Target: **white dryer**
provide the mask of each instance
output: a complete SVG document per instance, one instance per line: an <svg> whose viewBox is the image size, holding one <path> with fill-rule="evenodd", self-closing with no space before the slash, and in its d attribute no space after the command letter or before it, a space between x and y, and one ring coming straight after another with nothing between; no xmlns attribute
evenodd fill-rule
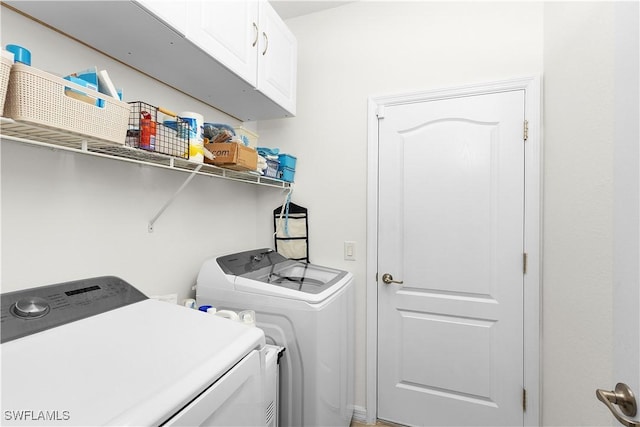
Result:
<svg viewBox="0 0 640 427"><path fill-rule="evenodd" d="M202 312L148 298L132 286L117 277L107 276L46 286L2 294L1 309L2 398L1 403L2 425L95 426L102 425L127 426L161 425L218 426L241 425L248 426L275 425L268 417L269 397L264 390L265 338L261 330Z"/></svg>
<svg viewBox="0 0 640 427"><path fill-rule="evenodd" d="M354 396L354 297L353 275L348 272L287 259L271 249L258 249L213 258L204 262L197 279L196 299L199 305L211 305L217 308L237 310L251 309L255 311L257 326L265 331L267 343L286 347L280 363L280 423L284 426L349 426L353 414Z"/></svg>

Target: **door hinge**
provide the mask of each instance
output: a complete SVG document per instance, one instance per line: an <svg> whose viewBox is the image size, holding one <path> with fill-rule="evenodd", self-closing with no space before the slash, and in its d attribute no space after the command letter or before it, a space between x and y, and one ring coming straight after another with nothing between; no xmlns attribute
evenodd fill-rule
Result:
<svg viewBox="0 0 640 427"><path fill-rule="evenodd" d="M527 272L527 267L528 255L527 253L523 253L523 274L526 274Z"/></svg>
<svg viewBox="0 0 640 427"><path fill-rule="evenodd" d="M526 412L527 406L527 396L526 389L523 388L522 393L522 404L523 412Z"/></svg>
<svg viewBox="0 0 640 427"><path fill-rule="evenodd" d="M526 120L524 121L523 134L523 138L525 142L528 140L528 120Z"/></svg>
<svg viewBox="0 0 640 427"><path fill-rule="evenodd" d="M377 118L379 119L383 119L385 114L385 109L384 105L380 105L377 107L376 114Z"/></svg>

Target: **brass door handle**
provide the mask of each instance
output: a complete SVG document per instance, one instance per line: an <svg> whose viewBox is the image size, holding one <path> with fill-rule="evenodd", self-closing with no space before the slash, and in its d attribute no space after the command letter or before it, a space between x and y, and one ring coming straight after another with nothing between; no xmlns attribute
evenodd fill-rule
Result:
<svg viewBox="0 0 640 427"><path fill-rule="evenodd" d="M628 427L640 427L640 422L629 418L635 416L637 412L637 405L635 397L630 388L625 383L618 383L616 386L614 391L608 391L600 389L596 390L597 399L603 402L612 413L615 418L622 424ZM619 413L613 405L618 405L623 414Z"/></svg>
<svg viewBox="0 0 640 427"><path fill-rule="evenodd" d="M382 277L382 281L386 284L396 283L397 284L403 284L403 281L399 281L393 280L393 276L391 274L387 273L384 273Z"/></svg>

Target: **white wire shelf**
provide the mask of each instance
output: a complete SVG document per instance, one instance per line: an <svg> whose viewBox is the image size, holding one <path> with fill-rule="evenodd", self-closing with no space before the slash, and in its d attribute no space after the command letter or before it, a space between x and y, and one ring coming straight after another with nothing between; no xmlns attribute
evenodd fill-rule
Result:
<svg viewBox="0 0 640 427"><path fill-rule="evenodd" d="M42 125L36 125L18 122L8 118L0 117L0 134L2 138L25 143L36 146L60 149L67 151L141 164L156 167L243 182L264 186L288 189L292 186L289 182L263 176L249 172L236 171L207 164L203 164L122 145L118 145L108 141L60 130Z"/></svg>

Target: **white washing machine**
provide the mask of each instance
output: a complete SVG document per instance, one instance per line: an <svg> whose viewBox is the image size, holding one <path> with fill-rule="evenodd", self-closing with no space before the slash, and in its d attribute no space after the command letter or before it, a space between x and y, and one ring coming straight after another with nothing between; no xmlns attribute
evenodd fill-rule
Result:
<svg viewBox="0 0 640 427"><path fill-rule="evenodd" d="M353 414L354 396L354 296L353 275L348 272L287 259L270 249L258 249L209 259L203 264L197 279L196 299L199 305L211 305L217 308L237 310L251 309L255 311L257 326L265 331L267 343L286 347L280 362L280 423L284 426L349 426Z"/></svg>
<svg viewBox="0 0 640 427"><path fill-rule="evenodd" d="M122 279L109 276L64 283L3 294L1 304L1 416L3 425L91 426L104 425L130 426L175 425L249 426L275 424L266 418L271 396L265 395L265 336L260 329L185 307L149 299Z"/></svg>

